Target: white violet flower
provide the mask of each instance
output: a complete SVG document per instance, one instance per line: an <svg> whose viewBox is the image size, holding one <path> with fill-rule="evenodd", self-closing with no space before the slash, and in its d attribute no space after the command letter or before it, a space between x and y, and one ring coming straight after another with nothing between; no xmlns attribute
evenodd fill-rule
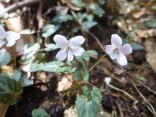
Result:
<svg viewBox="0 0 156 117"><path fill-rule="evenodd" d="M124 44L122 47L122 41L121 37L116 34L112 34L111 37L111 45L107 45L105 50L107 54L109 54L111 59L113 60L117 60L118 63L122 66L127 65L127 59L125 55L127 55L131 53L132 53L132 47L128 44Z"/></svg>
<svg viewBox="0 0 156 117"><path fill-rule="evenodd" d="M68 61L72 61L73 59L73 55L78 56L82 56L84 52L84 50L81 46L84 42L85 40L83 36L76 36L72 38L68 41L66 38L66 37L63 36L58 34L59 35L56 35L54 36L54 40L56 44L60 49L61 47L61 49L57 54L56 56L57 60L62 61L66 59L66 57Z"/></svg>
<svg viewBox="0 0 156 117"><path fill-rule="evenodd" d="M14 45L16 41L16 40L20 39L20 37L21 35L15 32L11 31L5 31L5 28L4 30L3 26L0 25L0 48L7 42L6 46L8 46L9 47Z"/></svg>

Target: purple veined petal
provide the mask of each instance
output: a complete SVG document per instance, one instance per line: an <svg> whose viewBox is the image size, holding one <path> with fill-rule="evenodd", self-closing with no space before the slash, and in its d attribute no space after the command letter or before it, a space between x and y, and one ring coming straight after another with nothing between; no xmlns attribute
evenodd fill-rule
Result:
<svg viewBox="0 0 156 117"><path fill-rule="evenodd" d="M79 46L83 44L85 40L86 39L82 36L76 36L74 37L69 40L70 44L74 45L75 46Z"/></svg>
<svg viewBox="0 0 156 117"><path fill-rule="evenodd" d="M0 49L6 42L5 41L1 41L0 39Z"/></svg>
<svg viewBox="0 0 156 117"><path fill-rule="evenodd" d="M0 40L2 40L6 37L6 33L4 28L2 28L4 27L0 25Z"/></svg>
<svg viewBox="0 0 156 117"><path fill-rule="evenodd" d="M73 55L71 51L68 51L68 55L67 59L68 61L72 61L73 59Z"/></svg>
<svg viewBox="0 0 156 117"><path fill-rule="evenodd" d="M122 66L124 66L128 64L126 56L124 54L120 53L118 57L116 59L118 63Z"/></svg>
<svg viewBox="0 0 156 117"><path fill-rule="evenodd" d="M105 51L107 54L111 54L116 47L113 45L106 45Z"/></svg>
<svg viewBox="0 0 156 117"><path fill-rule="evenodd" d="M61 35L58 34L54 36L54 41L56 44L58 46L62 49L64 49L68 47L69 43L67 39L65 39L67 38Z"/></svg>
<svg viewBox="0 0 156 117"><path fill-rule="evenodd" d="M132 47L128 44L124 44L121 48L122 53L126 55L132 53Z"/></svg>
<svg viewBox="0 0 156 117"><path fill-rule="evenodd" d="M118 52L112 52L111 54L110 52L110 57L113 61L115 59L119 56Z"/></svg>
<svg viewBox="0 0 156 117"><path fill-rule="evenodd" d="M111 37L111 44L117 46L117 47L121 47L122 43L122 41L121 37L116 34L112 34Z"/></svg>
<svg viewBox="0 0 156 117"><path fill-rule="evenodd" d="M67 55L67 51L65 50L61 50L57 53L56 58L58 61L62 61L66 59Z"/></svg>
<svg viewBox="0 0 156 117"><path fill-rule="evenodd" d="M73 47L71 51L72 51L73 55L78 56L82 56L84 52L84 49L81 47Z"/></svg>
<svg viewBox="0 0 156 117"><path fill-rule="evenodd" d="M8 41L12 40L16 40L20 39L21 35L15 32L11 31L7 31L6 34L6 40Z"/></svg>

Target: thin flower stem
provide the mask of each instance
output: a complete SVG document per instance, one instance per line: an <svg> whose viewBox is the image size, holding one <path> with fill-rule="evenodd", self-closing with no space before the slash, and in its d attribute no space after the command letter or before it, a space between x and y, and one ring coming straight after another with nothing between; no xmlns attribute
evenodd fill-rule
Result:
<svg viewBox="0 0 156 117"><path fill-rule="evenodd" d="M95 64L91 67L90 71L92 71L103 59L106 55L105 53Z"/></svg>

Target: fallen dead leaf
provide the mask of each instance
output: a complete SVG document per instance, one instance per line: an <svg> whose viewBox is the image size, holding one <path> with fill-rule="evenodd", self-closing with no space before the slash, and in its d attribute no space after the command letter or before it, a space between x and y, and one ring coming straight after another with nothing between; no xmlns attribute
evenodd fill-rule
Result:
<svg viewBox="0 0 156 117"><path fill-rule="evenodd" d="M145 8L140 8L142 9L139 9L132 11L132 14L133 18L138 19L145 14L146 10Z"/></svg>
<svg viewBox="0 0 156 117"><path fill-rule="evenodd" d="M151 38L151 39L146 40L144 44L145 44L145 49L147 53L146 55L146 59L149 64L155 73L156 73L156 58L155 60L156 56L156 51L155 47L156 43L154 39L155 38Z"/></svg>
<svg viewBox="0 0 156 117"><path fill-rule="evenodd" d="M69 89L71 88L69 87L71 87L73 83L71 82L73 82L73 78L72 75L68 75L64 76L60 79L62 80L58 82L57 92L58 90L58 92L65 91Z"/></svg>

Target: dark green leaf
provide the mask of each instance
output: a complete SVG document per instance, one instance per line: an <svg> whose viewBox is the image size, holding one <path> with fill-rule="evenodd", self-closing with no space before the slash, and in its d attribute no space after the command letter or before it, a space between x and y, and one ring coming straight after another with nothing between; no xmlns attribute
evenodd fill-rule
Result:
<svg viewBox="0 0 156 117"><path fill-rule="evenodd" d="M54 44L46 44L45 47L46 47L45 50L48 51L54 50L58 49L58 46Z"/></svg>
<svg viewBox="0 0 156 117"><path fill-rule="evenodd" d="M144 48L145 47L138 43L132 43L131 45L134 51L135 50L143 50Z"/></svg>
<svg viewBox="0 0 156 117"><path fill-rule="evenodd" d="M92 92L91 90L92 100L95 100L95 102L100 104L102 100L102 94L100 90L96 87L93 87Z"/></svg>
<svg viewBox="0 0 156 117"><path fill-rule="evenodd" d="M150 21L145 21L144 24L145 26L151 28L155 28L156 26L156 20L148 20Z"/></svg>
<svg viewBox="0 0 156 117"><path fill-rule="evenodd" d="M75 5L79 7L83 7L85 4L81 1L83 0L71 0L71 2Z"/></svg>
<svg viewBox="0 0 156 117"><path fill-rule="evenodd" d="M50 117L46 111L40 108L36 109L35 108L32 112L32 117Z"/></svg>
<svg viewBox="0 0 156 117"><path fill-rule="evenodd" d="M98 24L96 23L98 22L92 21L85 21L87 22L83 23L82 27L85 31L89 31L88 30Z"/></svg>
<svg viewBox="0 0 156 117"><path fill-rule="evenodd" d="M77 98L76 103L76 110L78 114L79 117L97 117L99 111L100 105L95 102L94 100L88 101L82 96L81 96Z"/></svg>
<svg viewBox="0 0 156 117"><path fill-rule="evenodd" d="M48 37L57 31L60 27L61 26L57 25L47 24L47 25L43 27L43 32L42 37L48 38L46 37Z"/></svg>
<svg viewBox="0 0 156 117"><path fill-rule="evenodd" d="M17 100L16 98L21 94L23 90L21 85L19 84L21 83L19 83L13 79L12 79L8 76L5 74L1 74L0 77L0 102L2 102L9 105L15 104Z"/></svg>
<svg viewBox="0 0 156 117"><path fill-rule="evenodd" d="M68 14L63 14L65 15L59 15L54 17L53 22L58 23L59 24L64 22L71 21L74 19L73 16L72 16Z"/></svg>
<svg viewBox="0 0 156 117"><path fill-rule="evenodd" d="M8 64L11 58L10 54L6 51L8 50L2 49L0 51L0 67L5 65Z"/></svg>

